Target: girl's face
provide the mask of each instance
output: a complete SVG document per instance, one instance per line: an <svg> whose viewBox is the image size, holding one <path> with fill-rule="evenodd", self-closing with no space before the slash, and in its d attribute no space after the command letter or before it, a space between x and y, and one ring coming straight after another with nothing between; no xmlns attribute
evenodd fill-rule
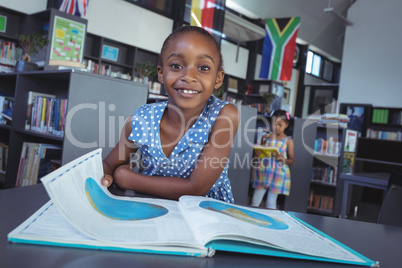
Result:
<svg viewBox="0 0 402 268"><path fill-rule="evenodd" d="M285 121L280 117L273 117L273 121L274 123L272 124L273 130L276 134L277 135L282 135L287 127L288 127L288 123Z"/></svg>
<svg viewBox="0 0 402 268"><path fill-rule="evenodd" d="M162 56L163 66L157 66L158 76L158 80L164 85L169 98L169 103L173 104L181 109L196 109L202 111L213 91L221 86L224 78L224 71L219 69L219 53L211 41L199 34L194 32L183 33L171 40L169 45Z"/></svg>

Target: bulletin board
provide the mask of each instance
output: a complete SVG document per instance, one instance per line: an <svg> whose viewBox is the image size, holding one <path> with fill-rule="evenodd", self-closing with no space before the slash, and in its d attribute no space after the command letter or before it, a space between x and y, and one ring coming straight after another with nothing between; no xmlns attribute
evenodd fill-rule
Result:
<svg viewBox="0 0 402 268"><path fill-rule="evenodd" d="M54 20L52 32L51 47L50 54L49 65L62 65L67 66L80 67L82 61L84 49L86 30L86 24L82 23L58 16L54 16Z"/></svg>

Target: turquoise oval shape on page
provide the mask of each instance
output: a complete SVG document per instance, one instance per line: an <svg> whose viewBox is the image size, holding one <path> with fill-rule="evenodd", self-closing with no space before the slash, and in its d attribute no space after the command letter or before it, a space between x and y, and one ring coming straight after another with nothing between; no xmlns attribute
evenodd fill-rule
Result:
<svg viewBox="0 0 402 268"><path fill-rule="evenodd" d="M269 216L256 212L242 208L236 207L232 205L215 201L203 201L198 205L202 208L218 212L245 222L259 226L271 229L280 230L284 230L290 228L287 224L279 220Z"/></svg>
<svg viewBox="0 0 402 268"><path fill-rule="evenodd" d="M149 203L143 202L116 199L109 196L105 193L93 178L90 177L86 179L85 186L86 195L88 199L91 204L97 211L105 216L118 220L143 220L150 219L163 216L169 212L167 208L157 205Z"/></svg>

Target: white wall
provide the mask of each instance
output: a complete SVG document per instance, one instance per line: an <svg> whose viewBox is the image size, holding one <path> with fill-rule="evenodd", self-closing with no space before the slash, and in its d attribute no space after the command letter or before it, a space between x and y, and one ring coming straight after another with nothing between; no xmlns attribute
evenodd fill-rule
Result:
<svg viewBox="0 0 402 268"><path fill-rule="evenodd" d="M29 14L30 14L46 10L47 6L47 0L0 0L0 6L2 6L22 13Z"/></svg>
<svg viewBox="0 0 402 268"><path fill-rule="evenodd" d="M398 107L402 107L402 37L401 33L402 21L401 10L402 12L402 0L396 0L378 1L376 0L366 0L362 1L357 1L349 10L348 17L355 25L347 27L346 31L340 82L339 103L365 103L377 106Z"/></svg>
<svg viewBox="0 0 402 268"><path fill-rule="evenodd" d="M164 40L173 31L173 20L124 1L120 0L90 0L86 17L88 21L88 32L124 43L145 49L152 52L159 53Z"/></svg>
<svg viewBox="0 0 402 268"><path fill-rule="evenodd" d="M239 48L238 58L236 59L237 52L238 46L224 40L222 40L221 45L221 51L223 59L224 69L227 74L235 76L239 78L246 79L247 74L248 62L249 52L247 49L240 47Z"/></svg>

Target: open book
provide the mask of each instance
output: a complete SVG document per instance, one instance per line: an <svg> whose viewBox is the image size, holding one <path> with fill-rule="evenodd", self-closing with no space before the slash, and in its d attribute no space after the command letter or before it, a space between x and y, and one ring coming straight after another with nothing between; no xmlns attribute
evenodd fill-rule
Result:
<svg viewBox="0 0 402 268"><path fill-rule="evenodd" d="M147 198L119 197L113 195L100 183L103 176L101 150L96 150L63 166L41 179L51 199L51 200L18 227L7 235L10 242L99 249L200 256L213 256L215 250L219 250L325 261L373 266L377 264L301 221L291 214L285 212L234 205L206 197L184 196L177 201Z"/></svg>
<svg viewBox="0 0 402 268"><path fill-rule="evenodd" d="M263 158L268 157L268 158L275 155L275 154L279 154L279 152L278 148L274 147L270 147L258 145L254 145L253 147L254 151L259 152L261 153L259 157L259 158Z"/></svg>

